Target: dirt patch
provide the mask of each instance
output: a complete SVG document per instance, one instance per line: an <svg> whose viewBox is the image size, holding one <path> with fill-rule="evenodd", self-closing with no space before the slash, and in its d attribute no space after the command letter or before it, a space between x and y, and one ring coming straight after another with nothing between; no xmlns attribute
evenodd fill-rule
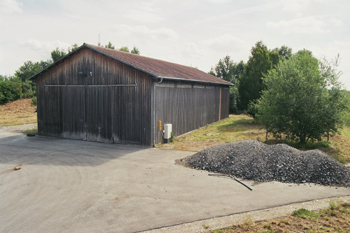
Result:
<svg viewBox="0 0 350 233"><path fill-rule="evenodd" d="M8 126L19 125L35 123L37 122L37 119L36 106L31 105L31 99L22 99L14 101L13 101L0 106L0 126Z"/></svg>

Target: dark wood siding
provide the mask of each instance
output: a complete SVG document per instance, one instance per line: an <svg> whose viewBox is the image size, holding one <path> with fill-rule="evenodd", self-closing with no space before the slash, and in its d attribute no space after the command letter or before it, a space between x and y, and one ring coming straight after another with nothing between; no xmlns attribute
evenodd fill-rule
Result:
<svg viewBox="0 0 350 233"><path fill-rule="evenodd" d="M162 143L162 132L164 124L171 123L173 132L177 136L211 123L228 117L229 105L229 89L227 86L184 83L164 82L161 84L157 84L155 88L156 110L156 143ZM162 131L158 130L157 124L159 120L162 122Z"/></svg>
<svg viewBox="0 0 350 233"><path fill-rule="evenodd" d="M158 120L162 121L162 127L166 123L173 123L173 131L177 136L218 120L228 117L229 105L229 86L221 85L172 81L163 80L162 84L156 84L159 80L144 72L87 48L83 48L41 73L36 77L38 104L38 131L40 135L56 136L65 138L114 143L132 143L149 146L155 143L162 143L162 130L158 130Z"/></svg>
<svg viewBox="0 0 350 233"><path fill-rule="evenodd" d="M40 74L36 80L38 101L38 130L40 135L56 136L66 138L115 143L132 143L144 145L151 145L152 141L151 128L151 101L152 77L131 67L88 49L82 50ZM117 86L119 85L130 85L128 86Z"/></svg>

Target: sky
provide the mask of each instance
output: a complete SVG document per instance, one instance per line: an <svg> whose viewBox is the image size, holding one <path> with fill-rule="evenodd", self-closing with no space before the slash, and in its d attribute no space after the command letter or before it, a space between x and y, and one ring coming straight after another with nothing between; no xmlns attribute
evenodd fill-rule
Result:
<svg viewBox="0 0 350 233"><path fill-rule="evenodd" d="M315 57L333 60L340 54L340 64L338 68L342 73L340 80L346 89L350 90L350 4L348 0L142 0L0 0L0 75L13 75L17 69L27 61L49 60L51 51L58 47L65 50L76 42L80 47L83 43L107 45L109 41L118 48L125 46L131 48L135 46L140 50L141 55L189 66L208 72L222 58L229 55L234 62L248 61L251 48L260 40L270 49L285 45L292 48L294 52L304 49L312 51Z"/></svg>

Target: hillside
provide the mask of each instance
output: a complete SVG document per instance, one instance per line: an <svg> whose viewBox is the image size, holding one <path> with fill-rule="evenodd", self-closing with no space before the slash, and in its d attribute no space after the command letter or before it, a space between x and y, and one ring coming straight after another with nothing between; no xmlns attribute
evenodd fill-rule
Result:
<svg viewBox="0 0 350 233"><path fill-rule="evenodd" d="M9 126L27 124L36 123L37 121L36 106L31 105L31 99L29 98L27 99L22 99L10 102L3 105L0 105L0 127L3 126Z"/></svg>

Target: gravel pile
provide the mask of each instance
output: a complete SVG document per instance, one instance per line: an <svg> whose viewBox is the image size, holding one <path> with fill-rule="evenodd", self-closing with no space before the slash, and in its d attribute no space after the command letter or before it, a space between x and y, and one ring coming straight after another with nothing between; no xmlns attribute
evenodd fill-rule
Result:
<svg viewBox="0 0 350 233"><path fill-rule="evenodd" d="M219 145L201 151L192 156L183 159L182 162L186 165L193 168L231 175L240 178L258 181L275 181L291 183L314 183L324 185L335 185L348 186L350 181L350 168L343 165L325 153L319 150L301 151L289 146L285 144L269 145L253 140L248 140L239 142Z"/></svg>

